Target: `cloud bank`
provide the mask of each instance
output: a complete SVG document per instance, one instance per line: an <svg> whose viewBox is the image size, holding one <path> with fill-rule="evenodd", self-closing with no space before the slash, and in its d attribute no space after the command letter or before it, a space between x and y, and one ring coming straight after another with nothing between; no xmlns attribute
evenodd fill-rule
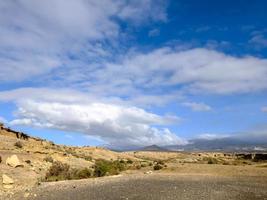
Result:
<svg viewBox="0 0 267 200"><path fill-rule="evenodd" d="M84 94L78 94L73 98L67 99L74 94L72 91L57 91L41 89L27 89L23 92L20 90L4 93L0 92L0 101L15 101L18 108L16 112L16 118L10 122L10 125L22 125L61 130L69 132L78 132L87 135L97 137L110 147L125 148L135 147L156 144L160 145L183 144L186 142L164 126L171 124L179 123L180 119L178 117L169 115L163 116L158 115L133 106L118 105L110 103L97 101L88 97ZM27 90L31 92L32 96L28 98L24 96ZM60 96L62 98L56 98ZM45 95L43 95L45 90Z"/></svg>
<svg viewBox="0 0 267 200"><path fill-rule="evenodd" d="M150 0L138 1L131 1L103 0L99 1L87 0L68 0L70 1L56 0L36 1L32 0L0 1L0 61L1 65L0 76L0 81L22 81L31 77L44 74L63 66L70 56L92 58L109 55L107 44L112 48L116 46L115 43L125 35L122 30L120 24L125 22L136 25L153 21L166 21L166 3L160 0L154 1Z"/></svg>
<svg viewBox="0 0 267 200"><path fill-rule="evenodd" d="M131 39L131 32L135 29L153 22L157 25L168 22L166 1L156 0L129 1L125 0L103 0L99 1L87 0L48 0L44 1L24 0L0 1L0 83L6 85L2 88L18 88L0 92L0 102L13 102L16 106L15 117L11 124L16 125L24 125L63 130L67 132L79 132L91 136L98 137L110 146L132 146L157 144L162 145L181 144L186 142L167 129L168 124L179 123L179 118L175 116L161 115L153 113L149 108L174 103L188 107L194 111L209 111L213 109L204 103L199 103L190 98L195 95L224 95L249 94L267 90L267 59L254 56L236 56L205 48L188 48L172 45L150 49L130 48L128 43ZM263 33L255 36L251 42L260 44L264 46L266 42ZM148 37L159 36L161 30L154 27L149 27ZM197 31L206 31L205 27ZM264 113L266 108L261 108Z"/></svg>

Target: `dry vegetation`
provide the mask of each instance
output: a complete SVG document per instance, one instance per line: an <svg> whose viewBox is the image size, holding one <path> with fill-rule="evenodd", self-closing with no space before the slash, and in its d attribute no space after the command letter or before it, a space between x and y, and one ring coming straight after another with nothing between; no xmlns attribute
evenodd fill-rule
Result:
<svg viewBox="0 0 267 200"><path fill-rule="evenodd" d="M31 188L36 185L40 184L40 181L58 181L65 180L82 179L121 174L138 173L161 173L202 174L208 174L228 176L267 176L266 166L266 162L259 159L235 154L215 153L193 153L171 152L124 152L120 153L97 147L72 147L61 145L57 145L51 142L31 137L26 140L19 139L13 134L4 130L0 130L0 166L1 178L4 173L14 180L12 189L4 189L4 185L0 186L0 200L3 193L15 192ZM17 155L22 167L11 167L6 164L6 159L13 155Z"/></svg>

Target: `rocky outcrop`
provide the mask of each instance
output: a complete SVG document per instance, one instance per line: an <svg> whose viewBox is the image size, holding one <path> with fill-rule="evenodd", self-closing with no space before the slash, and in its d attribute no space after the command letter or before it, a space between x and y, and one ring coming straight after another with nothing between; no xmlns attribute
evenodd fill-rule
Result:
<svg viewBox="0 0 267 200"><path fill-rule="evenodd" d="M23 166L20 162L17 156L18 155L12 155L12 156L7 158L6 163L7 165L15 168L18 167L23 167Z"/></svg>
<svg viewBox="0 0 267 200"><path fill-rule="evenodd" d="M3 182L2 180L3 186L5 189L9 189L13 188L14 183L13 179L8 176L4 174L2 176Z"/></svg>

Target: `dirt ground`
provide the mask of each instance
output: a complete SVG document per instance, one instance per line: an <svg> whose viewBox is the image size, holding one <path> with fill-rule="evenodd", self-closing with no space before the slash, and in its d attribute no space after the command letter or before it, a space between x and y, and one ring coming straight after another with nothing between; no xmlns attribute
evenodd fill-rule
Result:
<svg viewBox="0 0 267 200"><path fill-rule="evenodd" d="M183 200L204 200L208 199L217 200L262 200L267 199L267 178L263 177L216 176L208 175L194 174L164 173L156 173L148 175L137 174L126 175L85 180L50 183L44 184L33 190L31 194L28 198L34 200L44 200L48 199L53 200L103 200L107 199L112 200L124 199L133 200L162 200L169 199L174 200L178 199ZM16 199L23 199L23 196L16 196Z"/></svg>

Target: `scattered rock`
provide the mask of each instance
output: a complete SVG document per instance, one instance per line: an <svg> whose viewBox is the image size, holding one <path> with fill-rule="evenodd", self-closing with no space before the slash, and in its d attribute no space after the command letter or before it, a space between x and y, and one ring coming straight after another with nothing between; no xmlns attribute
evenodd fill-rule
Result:
<svg viewBox="0 0 267 200"><path fill-rule="evenodd" d="M23 167L23 166L20 162L17 156L18 155L12 155L12 156L7 158L6 163L8 165L15 168L18 167Z"/></svg>
<svg viewBox="0 0 267 200"><path fill-rule="evenodd" d="M25 163L29 164L30 166L31 164L31 160L25 160Z"/></svg>
<svg viewBox="0 0 267 200"><path fill-rule="evenodd" d="M24 198L28 198L30 194L30 192L29 194L28 192L24 194Z"/></svg>
<svg viewBox="0 0 267 200"><path fill-rule="evenodd" d="M2 184L3 182L3 186L5 189L9 189L13 188L14 181L13 180L13 179L4 174L2 176L3 180Z"/></svg>
<svg viewBox="0 0 267 200"><path fill-rule="evenodd" d="M154 172L150 171L148 171L143 174L152 174Z"/></svg>

